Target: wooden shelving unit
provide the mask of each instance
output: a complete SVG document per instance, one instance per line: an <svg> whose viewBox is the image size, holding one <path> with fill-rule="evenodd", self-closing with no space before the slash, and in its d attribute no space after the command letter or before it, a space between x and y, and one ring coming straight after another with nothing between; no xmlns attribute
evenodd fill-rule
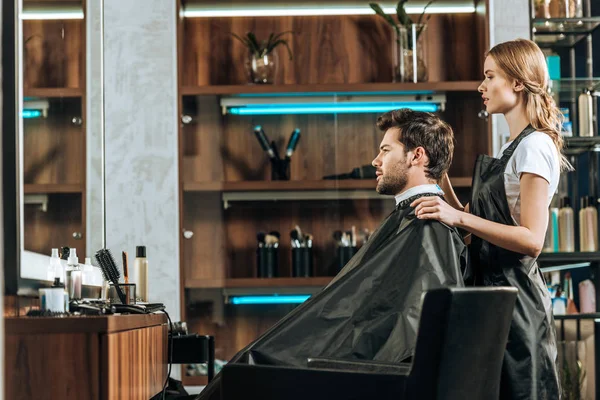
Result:
<svg viewBox="0 0 600 400"><path fill-rule="evenodd" d="M375 92L382 93L393 93L448 92L471 92L476 91L481 82L479 81L447 81L445 82L396 83L350 83L328 84L305 84L256 85L252 84L244 85L223 85L189 86L182 87L180 92L182 96L199 95L227 95L250 94L269 94L318 93L322 94L327 93L371 93Z"/></svg>
<svg viewBox="0 0 600 400"><path fill-rule="evenodd" d="M372 179L364 180L343 180L299 181L250 181L228 182L191 182L182 184L184 192L220 192L257 191L293 191L308 190L312 191L329 190L374 190L376 186L376 181ZM471 187L471 177L450 178L454 187Z"/></svg>
<svg viewBox="0 0 600 400"><path fill-rule="evenodd" d="M85 186L78 184L24 184L24 194L42 194L65 193L83 193L85 190Z"/></svg>
<svg viewBox="0 0 600 400"><path fill-rule="evenodd" d="M84 91L80 88L25 88L23 92L25 97L50 98L75 98L84 96Z"/></svg>
<svg viewBox="0 0 600 400"><path fill-rule="evenodd" d="M429 80L417 83L392 83L392 51L385 51L385 45L392 42L392 29L376 15L352 16L201 18L181 18L178 27L180 126L180 185L182 238L181 243L182 316L191 331L216 336L216 358L227 360L290 311L295 305L209 305L203 295L210 292L213 303L232 293L290 293L307 288L313 293L328 284L342 266L332 233L337 230L374 230L393 207L393 199L377 195L375 180L322 180L323 176L348 173L357 167L370 164L377 153L382 134L376 127L378 113L242 116L222 113L221 97L302 96L304 101L316 96L342 95L422 95L445 93L445 109L439 115L453 127L456 139L453 164L448 174L462 201L467 198L476 154L492 152L491 124L477 115L483 107L478 88L483 67L483 55L488 48L486 12L470 14L435 14L429 19L427 34ZM259 38L288 30L295 30L291 46L293 60L280 56L274 84L248 84L244 64L246 52L228 33L253 31ZM272 181L269 159L254 138L252 127L259 124L282 155L292 130L299 128L303 134L290 162L290 181ZM296 224L313 236L313 278L292 278L289 232ZM270 231L281 232L277 279L256 278L256 234ZM206 385L206 377L187 377L182 370L184 385ZM224 324L216 324L211 314L217 307L223 310ZM228 208L227 201L239 202Z"/></svg>

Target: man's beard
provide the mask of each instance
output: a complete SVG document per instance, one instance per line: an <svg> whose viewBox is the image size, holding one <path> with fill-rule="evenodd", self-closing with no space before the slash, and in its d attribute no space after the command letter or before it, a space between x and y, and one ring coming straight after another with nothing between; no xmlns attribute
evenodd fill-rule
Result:
<svg viewBox="0 0 600 400"><path fill-rule="evenodd" d="M400 167L396 171L392 171L392 173L386 176L382 175L377 185L376 190L379 194L386 195L396 195L402 192L405 188L407 184L408 178L407 170Z"/></svg>

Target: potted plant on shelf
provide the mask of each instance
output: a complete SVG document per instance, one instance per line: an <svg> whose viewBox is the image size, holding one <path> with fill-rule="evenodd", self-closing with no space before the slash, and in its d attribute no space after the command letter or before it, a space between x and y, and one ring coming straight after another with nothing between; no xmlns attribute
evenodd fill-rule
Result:
<svg viewBox="0 0 600 400"><path fill-rule="evenodd" d="M399 0L396 7L396 11L397 23L391 15L386 14L381 6L376 3L369 3L370 7L389 24L393 27L394 39L392 55L394 64L393 69L393 82L413 81L412 82L426 81L428 77L427 67L425 63L426 56L425 51L425 43L424 36L430 16L425 17L425 13L428 7L437 0L432 0L427 3L417 22L413 23L412 19L408 15L404 7L408 0Z"/></svg>
<svg viewBox="0 0 600 400"><path fill-rule="evenodd" d="M293 33L290 31L275 34L271 33L268 39L260 41L256 39L256 35L252 32L247 32L245 36L241 37L232 32L232 35L242 43L247 48L248 52L247 58L245 64L249 79L251 83L273 84L278 64L278 60L277 53L273 51L280 45L284 45L287 49L290 61L292 58L292 53L288 43L282 36L288 33Z"/></svg>

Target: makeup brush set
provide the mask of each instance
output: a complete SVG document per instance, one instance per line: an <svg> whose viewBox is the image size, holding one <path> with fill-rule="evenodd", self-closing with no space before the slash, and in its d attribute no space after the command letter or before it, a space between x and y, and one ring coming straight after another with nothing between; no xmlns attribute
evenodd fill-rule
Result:
<svg viewBox="0 0 600 400"><path fill-rule="evenodd" d="M268 233L260 232L257 233L257 276L260 278L273 278L278 276L278 264L279 251L278 253L280 234L276 231L272 231Z"/></svg>
<svg viewBox="0 0 600 400"><path fill-rule="evenodd" d="M307 233L303 233L300 227L297 225L290 231L291 245L292 249L291 253L292 259L292 277L309 277L313 276L313 254L312 250L313 242L313 236Z"/></svg>
<svg viewBox="0 0 600 400"><path fill-rule="evenodd" d="M301 132L299 128L294 129L290 136L286 149L285 157L281 160L275 141L269 141L261 125L254 126L254 133L261 147L267 154L271 162L271 166L272 170L271 177L272 180L290 180L290 165L291 157L294 152L300 137Z"/></svg>
<svg viewBox="0 0 600 400"><path fill-rule="evenodd" d="M333 232L333 238L337 245L336 252L337 266L337 270L340 271L357 252L357 245L359 241L363 244L369 239L371 232L367 229L357 231L356 227L352 225L351 230L345 231L337 230Z"/></svg>

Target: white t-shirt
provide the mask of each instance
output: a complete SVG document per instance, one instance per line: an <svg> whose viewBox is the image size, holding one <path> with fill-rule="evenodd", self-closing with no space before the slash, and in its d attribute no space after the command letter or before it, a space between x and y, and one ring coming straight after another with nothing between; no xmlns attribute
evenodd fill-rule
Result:
<svg viewBox="0 0 600 400"><path fill-rule="evenodd" d="M549 207L551 200L557 189L560 176L560 160L558 152L550 136L543 132L535 131L522 140L509 160L504 175L504 181L508 204L513 218L516 223L520 225L520 212L521 208L520 191L520 178L522 173L531 173L543 177L549 184L547 202L543 207ZM511 140L502 147L497 157L499 159L512 142Z"/></svg>

